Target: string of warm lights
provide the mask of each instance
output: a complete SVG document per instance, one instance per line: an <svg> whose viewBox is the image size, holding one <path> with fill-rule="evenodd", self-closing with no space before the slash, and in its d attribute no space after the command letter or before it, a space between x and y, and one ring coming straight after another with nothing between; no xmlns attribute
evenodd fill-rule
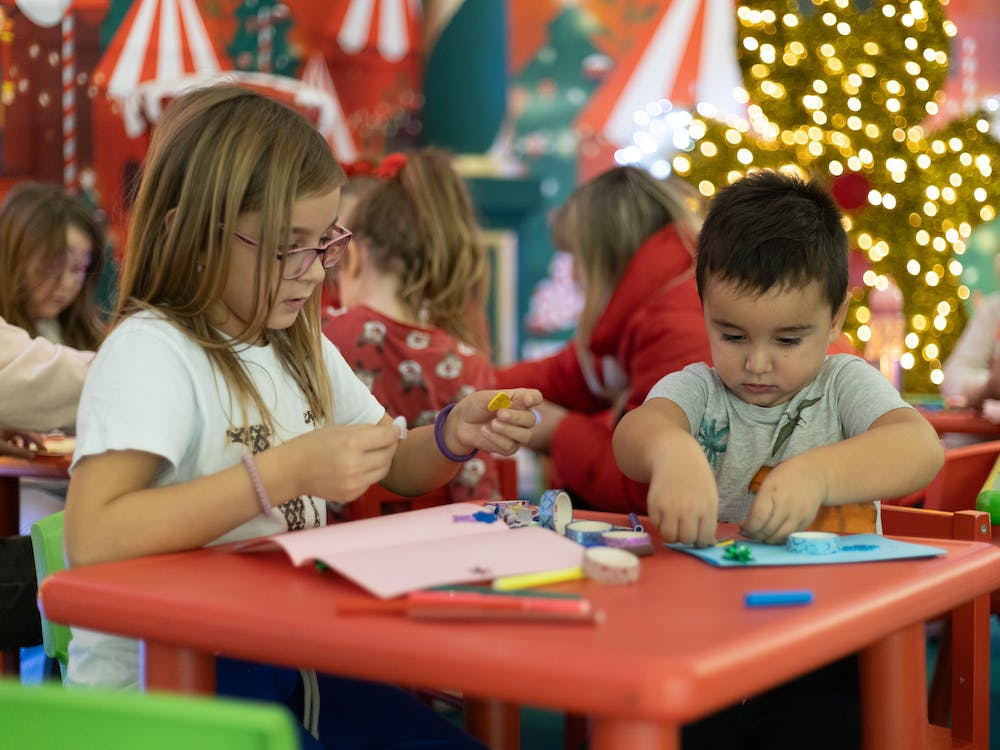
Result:
<svg viewBox="0 0 1000 750"><path fill-rule="evenodd" d="M966 243L975 225L994 219L1000 196L1000 181L992 180L992 165L1000 156L1000 143L991 134L990 112L983 110L951 122L932 133L921 124L939 111L948 64L948 44L957 31L938 2L884 0L861 12L851 0L812 0L813 7L802 13L794 2L756 2L738 7L738 57L747 89L738 93L747 105L747 118L719 118L702 106L692 115L685 139L672 136L669 166L708 196L753 168L777 168L824 179L844 211L851 244L867 263L862 286L855 290L845 330L858 343L871 338L869 291L886 287L891 276L904 292L905 348L900 363L904 371L904 387L911 392L930 392L942 381L941 365L967 321L964 304L971 291L961 281ZM641 135L632 156L643 150Z"/></svg>

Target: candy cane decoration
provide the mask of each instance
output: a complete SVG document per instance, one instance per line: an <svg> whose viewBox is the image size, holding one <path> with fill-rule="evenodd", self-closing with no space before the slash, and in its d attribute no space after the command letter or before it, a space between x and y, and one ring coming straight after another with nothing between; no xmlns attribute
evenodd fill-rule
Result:
<svg viewBox="0 0 1000 750"><path fill-rule="evenodd" d="M70 190L75 190L77 185L76 120L75 79L75 32L71 6L67 6L62 18L61 28L62 36L61 54L62 58L63 161L64 166L63 173L64 186Z"/></svg>

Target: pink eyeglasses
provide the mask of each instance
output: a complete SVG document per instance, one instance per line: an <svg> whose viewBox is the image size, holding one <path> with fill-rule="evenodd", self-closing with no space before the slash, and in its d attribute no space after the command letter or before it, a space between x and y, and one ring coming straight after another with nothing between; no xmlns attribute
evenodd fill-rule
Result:
<svg viewBox="0 0 1000 750"><path fill-rule="evenodd" d="M337 265L349 245L352 236L351 232L334 223L332 230L337 235L324 244L316 247L291 248L277 252L277 259L284 262L283 279L288 280L299 278L307 272L317 257L322 257L321 263L324 269L331 269ZM249 247L260 248L259 242L237 231L232 231L233 237Z"/></svg>

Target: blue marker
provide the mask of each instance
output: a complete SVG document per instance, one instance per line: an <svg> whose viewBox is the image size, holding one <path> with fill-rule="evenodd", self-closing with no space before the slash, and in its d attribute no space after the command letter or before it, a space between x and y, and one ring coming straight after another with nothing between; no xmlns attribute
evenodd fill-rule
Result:
<svg viewBox="0 0 1000 750"><path fill-rule="evenodd" d="M636 513L631 511L628 515L629 521L632 526L634 531L639 532L645 531L642 525L639 521Z"/></svg>
<svg viewBox="0 0 1000 750"><path fill-rule="evenodd" d="M803 589L797 590L754 591L745 593L745 607L764 607L779 606L802 605L812 603L813 599L813 591Z"/></svg>

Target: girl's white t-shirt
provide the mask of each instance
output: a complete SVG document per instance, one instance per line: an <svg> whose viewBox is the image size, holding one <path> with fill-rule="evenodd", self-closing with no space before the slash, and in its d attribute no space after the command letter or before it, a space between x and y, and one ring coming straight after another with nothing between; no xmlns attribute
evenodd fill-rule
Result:
<svg viewBox="0 0 1000 750"><path fill-rule="evenodd" d="M171 485L221 471L239 463L244 452L255 454L317 428L306 398L280 363L272 346L244 346L238 352L271 415L272 432L249 403L246 417L200 345L164 318L150 311L131 316L112 331L98 352L86 380L78 413L76 450L71 471L82 458L112 450L139 450L162 457L153 487ZM139 685L138 642L73 627L67 683L119 687ZM385 411L328 340L323 340L323 354L334 392L334 424L377 423ZM213 542L221 543L326 524L325 500L301 495L238 527Z"/></svg>

